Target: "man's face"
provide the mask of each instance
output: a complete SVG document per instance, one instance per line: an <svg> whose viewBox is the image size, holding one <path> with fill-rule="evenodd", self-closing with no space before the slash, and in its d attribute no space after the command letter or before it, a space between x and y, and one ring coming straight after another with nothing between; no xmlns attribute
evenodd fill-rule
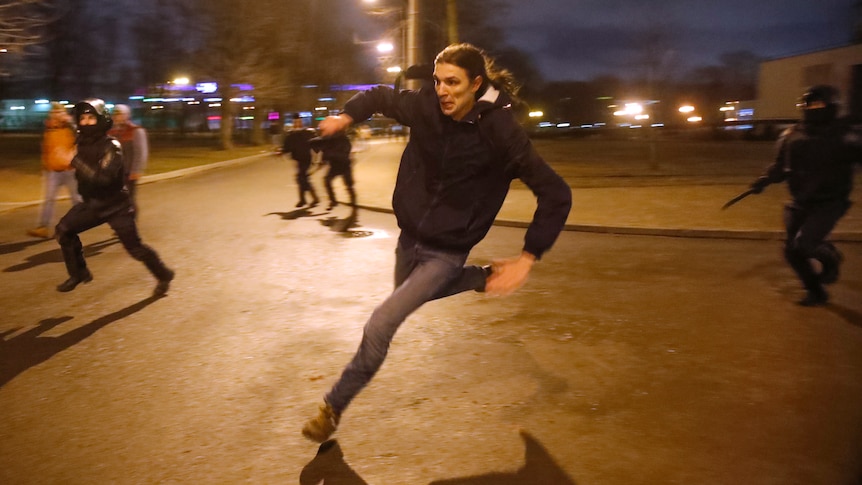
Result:
<svg viewBox="0 0 862 485"><path fill-rule="evenodd" d="M59 122L65 120L67 116L67 112L60 110L54 110L50 111L50 116L51 120L55 122Z"/></svg>
<svg viewBox="0 0 862 485"><path fill-rule="evenodd" d="M128 116L123 112L118 110L113 113L112 112L112 117L114 124L120 125L125 124L128 120Z"/></svg>
<svg viewBox="0 0 862 485"><path fill-rule="evenodd" d="M79 116L78 125L81 126L86 126L97 125L98 120L95 114L89 113L84 113Z"/></svg>
<svg viewBox="0 0 862 485"><path fill-rule="evenodd" d="M481 77L470 80L466 71L462 68L453 64L445 63L439 63L435 65L434 74L435 87L442 112L456 121L462 119L472 108L475 103L475 94L481 85Z"/></svg>

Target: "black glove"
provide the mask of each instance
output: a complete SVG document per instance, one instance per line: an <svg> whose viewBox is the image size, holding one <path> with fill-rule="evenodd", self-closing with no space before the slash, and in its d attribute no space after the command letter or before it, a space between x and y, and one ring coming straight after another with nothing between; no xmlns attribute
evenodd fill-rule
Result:
<svg viewBox="0 0 862 485"><path fill-rule="evenodd" d="M768 179L764 177L760 177L754 182L750 186L750 190L755 194L760 194L769 184Z"/></svg>

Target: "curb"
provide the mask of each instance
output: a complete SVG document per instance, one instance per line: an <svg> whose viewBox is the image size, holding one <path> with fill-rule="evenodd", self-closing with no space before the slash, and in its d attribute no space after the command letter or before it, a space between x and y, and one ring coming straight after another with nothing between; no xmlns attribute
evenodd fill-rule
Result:
<svg viewBox="0 0 862 485"><path fill-rule="evenodd" d="M783 240L785 236L784 231L704 229L670 228L657 228L571 224L565 224L563 231L607 234L710 239L763 240ZM143 176L138 183L145 184L191 175L215 169L238 165L251 162L261 158L269 157L273 153L266 152L256 155L157 174ZM830 235L830 240L838 242L862 242L862 232L839 232ZM0 214L23 207L41 204L41 200L13 203L0 203ZM494 225L504 227L529 228L529 222L500 219L495 219ZM390 208L363 205L359 203L358 208L374 212L391 214L395 212ZM58 200L68 199L68 196L61 196Z"/></svg>
<svg viewBox="0 0 862 485"><path fill-rule="evenodd" d="M665 228L657 228L571 224L565 224L563 231L621 235L687 238L745 240L773 240L782 241L785 237L784 231L705 229ZM862 242L862 233L852 232L831 233L829 240L837 242ZM494 226L520 228L525 229L529 227L529 222L500 219L495 219ZM383 208L359 204L357 208L380 213L394 214L392 208Z"/></svg>
<svg viewBox="0 0 862 485"><path fill-rule="evenodd" d="M253 161L259 158L270 156L272 153L261 153L261 154L230 160L197 166L187 168L173 171L150 175L146 175L140 178L138 182L139 185L171 179L194 174L214 169L237 165ZM7 203L0 203L0 213L6 212L20 208L41 204L43 200ZM68 195L58 196L56 200L66 200L70 198Z"/></svg>

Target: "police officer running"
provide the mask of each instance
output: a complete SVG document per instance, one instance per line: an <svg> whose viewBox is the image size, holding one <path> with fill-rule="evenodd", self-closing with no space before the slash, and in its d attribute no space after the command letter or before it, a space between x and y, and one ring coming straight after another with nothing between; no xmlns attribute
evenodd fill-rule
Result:
<svg viewBox="0 0 862 485"><path fill-rule="evenodd" d="M107 222L115 232L126 250L135 259L141 261L156 278L157 283L153 296L162 296L168 291L169 285L175 274L162 261L153 249L143 244L139 236L135 220L135 211L127 188L121 146L119 141L106 134L113 124L102 99L87 99L74 105L74 113L78 127L77 152L73 154L72 163L83 202L73 206L59 222L56 228L56 236L61 248L69 278L56 288L61 292L71 291L81 283L87 283L93 279L84 259L80 233Z"/></svg>
<svg viewBox="0 0 862 485"><path fill-rule="evenodd" d="M838 90L830 85L817 85L806 91L798 104L802 114L802 120L782 133L778 141L776 160L751 186L753 193L759 193L770 184L787 180L791 198L784 210L786 233L784 256L801 281L807 295L797 303L804 306L825 306L829 297L823 286L837 281L843 256L827 239L832 230L851 205L849 198L852 188L854 163L862 162L862 134L854 130L847 121L838 118ZM821 267L819 274L811 259L818 261Z"/></svg>

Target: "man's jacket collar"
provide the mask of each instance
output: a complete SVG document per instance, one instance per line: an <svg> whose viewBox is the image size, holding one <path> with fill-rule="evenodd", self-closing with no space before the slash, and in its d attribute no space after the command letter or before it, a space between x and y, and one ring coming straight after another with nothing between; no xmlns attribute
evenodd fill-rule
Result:
<svg viewBox="0 0 862 485"><path fill-rule="evenodd" d="M510 97L504 92L497 89L493 86L489 84L485 92L477 101L473 107L461 120L463 122L474 123L480 118L483 113L495 108L501 108L506 109L511 107L512 102Z"/></svg>

